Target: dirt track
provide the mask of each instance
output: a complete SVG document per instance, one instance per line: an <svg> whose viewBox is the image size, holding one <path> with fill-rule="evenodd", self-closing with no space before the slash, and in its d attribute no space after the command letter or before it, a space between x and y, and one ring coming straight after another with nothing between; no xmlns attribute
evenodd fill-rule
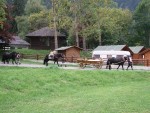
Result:
<svg viewBox="0 0 150 113"><path fill-rule="evenodd" d="M77 70L98 70L97 68L96 68L92 66L88 66L84 68L84 69L79 67L77 63L64 63L66 64L61 64L63 65L58 68L64 69ZM32 63L28 64L23 64L23 63L19 65L13 64L3 64L1 61L0 66L13 66L24 67L39 68L49 68L53 62L49 62L49 66L48 67L44 65L40 64L30 64ZM133 66L133 69L136 70L141 70L150 71L150 67L142 66ZM112 70L116 69L118 67L116 65L112 65ZM98 69L100 70L107 70L105 68L106 66L105 65L101 67L103 68L101 69ZM124 68L125 70L127 66L125 64ZM119 70L123 70L121 68L121 66ZM129 70L131 70L130 67ZM42 61L37 61L40 62Z"/></svg>

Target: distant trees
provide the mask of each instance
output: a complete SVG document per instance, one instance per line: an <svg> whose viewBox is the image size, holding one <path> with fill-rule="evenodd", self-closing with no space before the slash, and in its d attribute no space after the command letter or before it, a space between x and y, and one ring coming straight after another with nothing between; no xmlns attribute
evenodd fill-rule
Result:
<svg viewBox="0 0 150 113"><path fill-rule="evenodd" d="M3 29L3 25L5 20L6 20L6 14L5 10L6 6L5 4L5 0L1 0L0 5L0 29Z"/></svg>
<svg viewBox="0 0 150 113"><path fill-rule="evenodd" d="M30 32L38 29L42 27L48 26L48 16L49 14L47 10L46 12L46 7L41 4L41 0L28 0L26 6L25 4L25 8L24 15L20 16L17 16L16 18L18 30L19 37L20 36L24 38L25 38L25 35Z"/></svg>
<svg viewBox="0 0 150 113"><path fill-rule="evenodd" d="M142 0L136 9L134 15L134 27L136 32L135 37L136 35L135 39L135 42L138 43L139 43L146 46L150 46L150 0Z"/></svg>
<svg viewBox="0 0 150 113"><path fill-rule="evenodd" d="M18 34L23 37L28 33L46 26L57 29L57 30L65 32L67 39L67 45L75 45L84 48L84 49L89 48L94 48L99 45L118 44L137 45L141 45L150 46L150 21L149 17L150 13L150 0L142 0L134 13L129 10L125 9L117 8L117 4L112 0L49 0L51 1L45 0L22 0L22 6L20 0L15 0L18 8L20 3L20 11L15 13L17 22ZM49 3L44 6L45 3ZM1 15L5 13L0 13ZM47 10L46 5L48 8ZM56 47L57 49L57 43Z"/></svg>
<svg viewBox="0 0 150 113"><path fill-rule="evenodd" d="M25 15L24 14L24 12L25 6L27 2L27 0L13 0L13 4L12 2L13 8L13 12L12 12L14 17L19 16Z"/></svg>
<svg viewBox="0 0 150 113"><path fill-rule="evenodd" d="M8 5L6 5L6 1L5 0L1 0L0 5L0 36L1 36L4 41L5 39L5 42L9 42L10 40L11 38L12 40L12 35L10 31L11 27L12 27L10 23L11 23L12 19L10 12L11 7Z"/></svg>

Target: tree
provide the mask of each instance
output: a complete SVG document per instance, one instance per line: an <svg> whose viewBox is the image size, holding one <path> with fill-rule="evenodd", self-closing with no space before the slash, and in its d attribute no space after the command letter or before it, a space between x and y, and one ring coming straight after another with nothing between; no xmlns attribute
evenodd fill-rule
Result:
<svg viewBox="0 0 150 113"><path fill-rule="evenodd" d="M0 5L0 29L3 29L3 25L6 19L6 15L5 11L6 5L5 4L5 0L1 0Z"/></svg>
<svg viewBox="0 0 150 113"><path fill-rule="evenodd" d="M150 46L150 1L148 0L142 0L136 9L136 11L134 13L134 22L135 20L134 24L134 28L136 29L137 34L136 36L140 39L141 43L142 44L146 46ZM137 40L136 38L135 41Z"/></svg>
<svg viewBox="0 0 150 113"><path fill-rule="evenodd" d="M23 15L24 13L25 6L27 2L27 0L13 0L13 8L14 6L13 12L12 12L14 17Z"/></svg>
<svg viewBox="0 0 150 113"><path fill-rule="evenodd" d="M33 13L39 13L41 11L46 10L46 7L41 4L41 0L28 0L26 5L25 8L25 14L28 15L29 15Z"/></svg>
<svg viewBox="0 0 150 113"><path fill-rule="evenodd" d="M17 22L18 33L19 35L20 36L24 38L26 37L24 36L28 33L41 28L42 27L44 27L48 25L48 12L47 12L45 7L41 4L41 0L28 0L26 6L25 5L25 10L24 15L20 16L16 16L16 18L15 18ZM33 7L34 6L36 7Z"/></svg>
<svg viewBox="0 0 150 113"><path fill-rule="evenodd" d="M3 39L4 40L6 41L4 42L9 42L12 38L12 34L10 32L11 27L10 23L12 20L12 18L10 14L10 9L9 5L6 5L6 1L5 0L1 0L0 5L1 6L0 9L0 24L1 22L0 27L1 27L0 30L0 35Z"/></svg>

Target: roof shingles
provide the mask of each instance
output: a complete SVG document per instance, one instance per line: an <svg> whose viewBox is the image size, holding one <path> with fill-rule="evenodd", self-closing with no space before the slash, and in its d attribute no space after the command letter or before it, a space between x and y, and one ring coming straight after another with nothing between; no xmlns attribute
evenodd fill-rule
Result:
<svg viewBox="0 0 150 113"><path fill-rule="evenodd" d="M99 46L93 50L96 51L111 51L109 50L119 51L123 49L123 48L127 46L125 45L109 45L105 46Z"/></svg>
<svg viewBox="0 0 150 113"><path fill-rule="evenodd" d="M56 35L54 34L54 32L55 34L54 29L50 29L49 27L45 27L43 28L42 28L33 32L30 33L25 36L29 37L36 36L44 37L51 36L52 37ZM60 33L61 32L57 32L57 36L61 36L65 37L65 35Z"/></svg>

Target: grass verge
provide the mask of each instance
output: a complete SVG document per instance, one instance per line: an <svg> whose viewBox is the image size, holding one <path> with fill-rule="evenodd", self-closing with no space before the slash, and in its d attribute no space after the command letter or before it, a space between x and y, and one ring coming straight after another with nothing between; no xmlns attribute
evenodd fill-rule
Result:
<svg viewBox="0 0 150 113"><path fill-rule="evenodd" d="M116 70L109 71L95 70L91 71L87 70L64 70L56 68L33 68L11 67L0 67L0 113L61 113L149 113L150 111L150 78L150 72L146 71L114 71Z"/></svg>

